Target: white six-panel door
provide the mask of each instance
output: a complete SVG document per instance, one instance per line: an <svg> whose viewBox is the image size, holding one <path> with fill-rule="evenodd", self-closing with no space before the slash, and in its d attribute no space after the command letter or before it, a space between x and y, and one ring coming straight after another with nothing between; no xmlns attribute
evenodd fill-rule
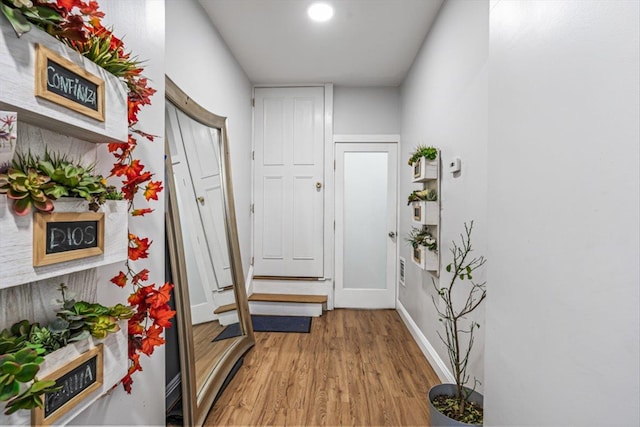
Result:
<svg viewBox="0 0 640 427"><path fill-rule="evenodd" d="M184 142L184 147L187 159L195 196L192 207L197 206L204 232L204 237L208 251L207 255L213 264L215 276L215 282L211 284L212 290L216 291L232 285L231 269L229 260L224 212L220 162L220 135L218 130L210 128L194 121L178 110L178 119Z"/></svg>
<svg viewBox="0 0 640 427"><path fill-rule="evenodd" d="M208 256L207 244L204 238L204 230L196 207L196 199L184 148L178 117L179 111L172 105L168 103L166 110L166 134L170 151L176 187L177 202L180 208L180 224L184 242L185 260L187 264L187 280L190 298L192 321L193 325L215 320L214 310L213 291L216 281L212 262Z"/></svg>
<svg viewBox="0 0 640 427"><path fill-rule="evenodd" d="M396 263L397 237L396 232L397 210L397 143L337 143L335 153L336 162L335 215L336 224L335 239L335 307L368 308L395 308L396 292Z"/></svg>
<svg viewBox="0 0 640 427"><path fill-rule="evenodd" d="M324 168L323 148L324 144L324 89L320 87L296 87L292 88L255 88L254 134L255 152L254 199L254 275L261 276L322 277L324 260L323 254L324 186L323 172Z"/></svg>

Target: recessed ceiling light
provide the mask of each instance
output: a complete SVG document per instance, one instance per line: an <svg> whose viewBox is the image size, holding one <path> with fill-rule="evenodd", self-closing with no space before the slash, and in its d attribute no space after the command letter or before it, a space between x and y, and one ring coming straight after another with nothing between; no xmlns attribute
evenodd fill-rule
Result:
<svg viewBox="0 0 640 427"><path fill-rule="evenodd" d="M313 21L320 22L325 22L329 20L333 17L334 10L332 6L326 3L313 3L307 10L309 16Z"/></svg>

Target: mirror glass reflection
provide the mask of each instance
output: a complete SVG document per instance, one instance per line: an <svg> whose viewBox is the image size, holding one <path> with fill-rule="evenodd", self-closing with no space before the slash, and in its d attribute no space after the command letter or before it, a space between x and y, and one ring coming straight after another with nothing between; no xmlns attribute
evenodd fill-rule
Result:
<svg viewBox="0 0 640 427"><path fill-rule="evenodd" d="M184 425L201 425L228 377L240 359L255 343L245 287L238 239L230 164L227 119L208 111L182 92L168 76L165 80L166 98L166 133L165 150L167 157L165 163L167 190L167 242L176 303L182 391L182 405ZM223 340L218 334L228 332Z"/></svg>

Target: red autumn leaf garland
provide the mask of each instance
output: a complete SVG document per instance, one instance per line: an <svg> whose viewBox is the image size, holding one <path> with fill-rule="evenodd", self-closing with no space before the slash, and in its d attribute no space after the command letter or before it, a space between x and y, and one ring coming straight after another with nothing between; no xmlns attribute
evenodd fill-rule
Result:
<svg viewBox="0 0 640 427"><path fill-rule="evenodd" d="M143 70L138 60L125 50L123 41L102 25L101 20L104 16L96 0L34 0L27 2L0 0L4 15L9 18L17 14L55 37L122 80L128 89L127 101L129 133L127 144L114 143L107 145L115 160L110 176L120 177L123 181L121 189L132 217L141 217L154 211L150 207L135 208L135 196L141 191L145 201L158 200L158 194L163 190L162 181L151 181L154 175L133 155L140 138L153 142L155 136L134 128L138 121L138 115L142 107L151 104L150 98L156 91L142 75ZM162 331L171 325L170 320L176 315L168 303L173 285L168 283L159 286L154 283L145 285L149 278L149 269L135 270L134 262L148 257L152 242L147 238L129 232L128 259L123 270L109 281L122 288L129 284L134 288L128 300L136 313L128 322L130 367L122 382L126 391L131 392L132 376L136 371L141 371L140 354L151 355L155 348L163 344Z"/></svg>

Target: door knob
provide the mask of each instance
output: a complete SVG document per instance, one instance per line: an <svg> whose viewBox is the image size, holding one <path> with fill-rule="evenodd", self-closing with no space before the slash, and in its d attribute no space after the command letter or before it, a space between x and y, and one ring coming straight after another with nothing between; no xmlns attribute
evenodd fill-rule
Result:
<svg viewBox="0 0 640 427"><path fill-rule="evenodd" d="M394 238L396 235L396 233L392 231L391 230L388 234L388 235L390 238Z"/></svg>
<svg viewBox="0 0 640 427"><path fill-rule="evenodd" d="M204 205L205 201L205 198L203 196L199 196L198 198L197 196L197 201L202 205Z"/></svg>
<svg viewBox="0 0 640 427"><path fill-rule="evenodd" d="M322 183L321 182L318 182L316 183L316 187L319 191L322 187Z"/></svg>

